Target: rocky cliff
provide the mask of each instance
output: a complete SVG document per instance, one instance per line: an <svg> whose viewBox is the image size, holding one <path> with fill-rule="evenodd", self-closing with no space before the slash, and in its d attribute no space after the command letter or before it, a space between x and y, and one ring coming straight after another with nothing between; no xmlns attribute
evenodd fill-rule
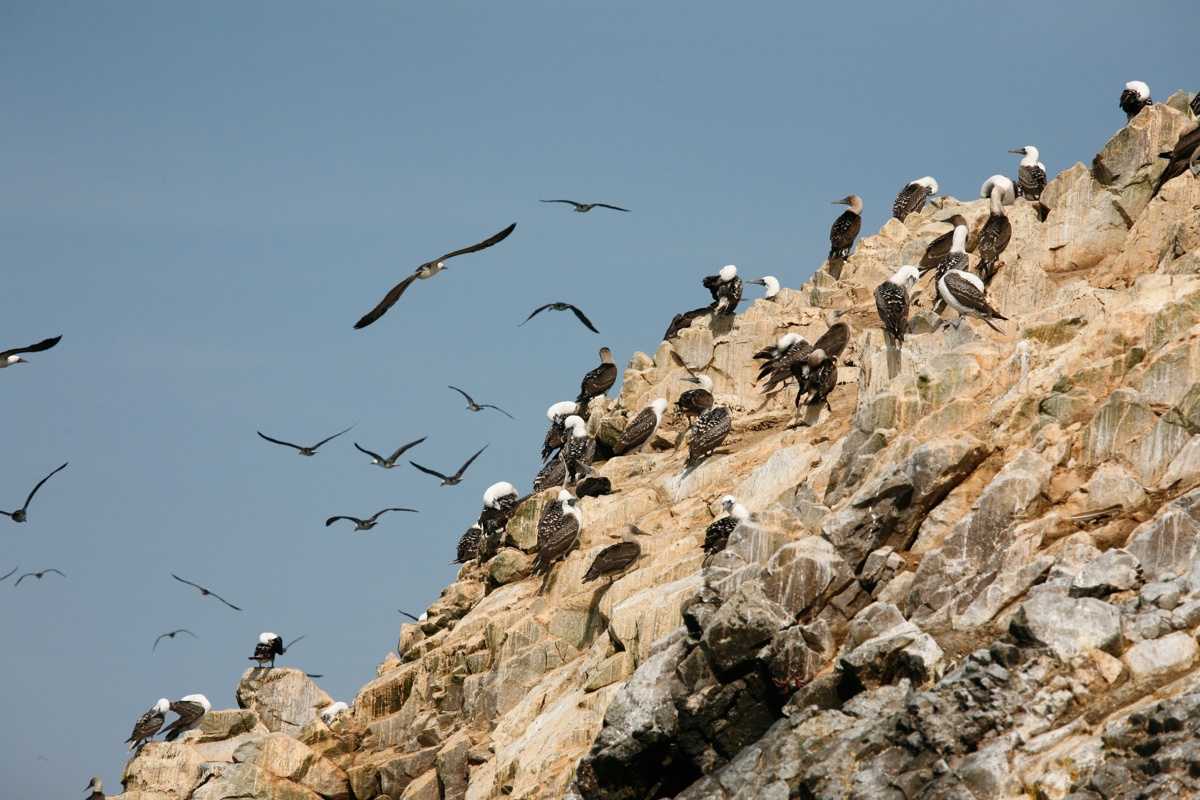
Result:
<svg viewBox="0 0 1200 800"><path fill-rule="evenodd" d="M1187 173L1155 191L1166 151L1194 121L1182 93L1137 115L1093 160L1055 176L1037 204L1022 199L1008 209L1014 235L987 295L1008 320L1000 335L975 320L940 329L928 280L917 286L912 333L892 374L871 291L904 263L915 263L951 212L964 215L976 236L988 213L987 201L949 198L861 240L845 265L825 265L806 286L752 304L736 317L703 320L628 365L618 399L594 404L590 427L607 444L654 397L677 398L690 371L712 376L716 398L734 412L733 432L716 454L687 471L677 441L686 423L670 414L646 451L596 464L618 491L579 502L584 521L579 546L542 581L530 573L537 521L553 490L524 503L493 559L465 565L422 622L403 625L397 652L331 725L316 716L330 699L295 669L248 670L238 690L242 709L211 713L198 735L146 745L125 771L126 800L254 797L314 800L540 798L1065 798L1183 797L1200 791L1200 566L1200 182ZM843 309L854 332L826 412L813 425L795 425L790 390L764 402L756 390L754 353L789 330L816 339L830 311ZM628 522L649 532L635 566L615 580L582 583L583 572ZM752 512L706 569L701 543L726 493Z"/></svg>

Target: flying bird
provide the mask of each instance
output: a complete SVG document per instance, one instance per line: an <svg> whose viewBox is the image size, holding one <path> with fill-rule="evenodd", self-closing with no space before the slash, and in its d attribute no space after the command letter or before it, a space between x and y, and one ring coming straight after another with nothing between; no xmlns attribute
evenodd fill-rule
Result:
<svg viewBox="0 0 1200 800"><path fill-rule="evenodd" d="M581 382L581 390L576 402L585 408L591 399L597 396L606 395L615 383L617 376L617 368L608 347L602 347L599 352L602 363L588 372Z"/></svg>
<svg viewBox="0 0 1200 800"><path fill-rule="evenodd" d="M19 354L45 351L55 346L62 338L60 334L60 336L49 338L35 344L23 347L0 351L0 368L4 368L17 363L28 363L25 359L21 358Z"/></svg>
<svg viewBox="0 0 1200 800"><path fill-rule="evenodd" d="M411 620L415 622L419 622L423 621L427 617L419 617L408 612L398 609L398 612L407 617Z"/></svg>
<svg viewBox="0 0 1200 800"><path fill-rule="evenodd" d="M590 330L598 334L599 332L579 308L571 304L563 302L552 302L538 308L529 315L526 320L518 325L518 327L522 326L538 314L547 309L560 311L571 310L582 324Z"/></svg>
<svg viewBox="0 0 1200 800"><path fill-rule="evenodd" d="M413 274L406 278L389 291L379 304L355 323L354 328L361 329L375 322L395 304L410 285L417 279L427 279L447 268L444 262L454 257L475 252L492 246L508 237L516 227L516 223L513 224L489 238L477 244L448 253L434 260L419 266Z"/></svg>
<svg viewBox="0 0 1200 800"><path fill-rule="evenodd" d="M85 790L91 792L85 800L106 800L105 796L102 790L102 780L98 777L93 777Z"/></svg>
<svg viewBox="0 0 1200 800"><path fill-rule="evenodd" d="M353 425L348 428L321 441L310 447L304 447L287 442L271 438L260 432L257 432L260 437L270 442L290 447L296 449L301 455L308 456L316 455L317 449L329 441L347 432L354 427Z"/></svg>
<svg viewBox="0 0 1200 800"><path fill-rule="evenodd" d="M359 451L372 457L371 464L387 469L393 468L396 464L397 458L409 449L423 442L427 437L422 438L404 445L403 445L386 458L374 452L367 450L356 443L354 445Z"/></svg>
<svg viewBox="0 0 1200 800"><path fill-rule="evenodd" d="M146 712L136 721L130 736L124 743L130 743L127 753L135 749L158 733L164 722L165 714L170 709L170 702L165 698L161 698L150 710Z"/></svg>
<svg viewBox="0 0 1200 800"><path fill-rule="evenodd" d="M0 576L0 581L4 580L16 573L19 568L19 565L8 573L1 577Z"/></svg>
<svg viewBox="0 0 1200 800"><path fill-rule="evenodd" d="M1009 150L1009 152L1023 155L1018 169L1018 185L1021 195L1032 201L1038 201L1047 183L1047 177L1044 165L1038 159L1039 155L1038 148L1031 146L1027 146L1019 149Z"/></svg>
<svg viewBox="0 0 1200 800"><path fill-rule="evenodd" d="M511 419L514 419L509 413L496 406L488 404L478 404L464 391L456 387L448 386L452 389L460 393L467 401L467 409L473 411L477 412L487 408L491 408L498 411Z"/></svg>
<svg viewBox="0 0 1200 800"><path fill-rule="evenodd" d="M488 445L485 445L462 465L457 472L450 476L443 475L443 474L427 468L410 461L409 463L422 472L441 478L442 480L440 485L456 485L460 483L466 470L477 457L485 450Z"/></svg>
<svg viewBox="0 0 1200 800"><path fill-rule="evenodd" d="M848 205L850 207L836 219L831 228L829 237L831 246L828 260L845 259L848 255L861 228L862 220L861 216L863 205L861 198L855 194L831 203Z"/></svg>
<svg viewBox="0 0 1200 800"><path fill-rule="evenodd" d="M540 200L540 202L551 203L565 203L573 205L575 212L585 213L596 207L600 207L625 212L630 211L627 209L603 203L580 203L570 200L560 199L554 200Z"/></svg>
<svg viewBox="0 0 1200 800"><path fill-rule="evenodd" d="M938 184L934 178L927 176L907 184L898 195L893 206L893 216L902 223L909 214L921 211L926 204L927 198L938 193Z"/></svg>
<svg viewBox="0 0 1200 800"><path fill-rule="evenodd" d="M188 629L178 629L171 632L163 634L157 637L152 648L152 651L156 649L158 643L164 638L169 638L174 639L177 634L182 633L186 633L197 639L200 638Z"/></svg>
<svg viewBox="0 0 1200 800"><path fill-rule="evenodd" d="M20 523L26 521L27 517L27 508L33 497L45 482L52 476L66 467L68 462L54 470L41 480L37 484L29 494L23 506L19 509L13 512L7 512L0 510L0 513L10 517L15 522Z"/></svg>
<svg viewBox="0 0 1200 800"><path fill-rule="evenodd" d="M408 508L386 508L365 519L361 519L350 516L335 516L328 518L325 524L327 528L334 522L340 520L348 520L355 523L355 530L369 530L377 525L378 519L381 515L389 511L403 511L417 513L417 510Z"/></svg>
<svg viewBox="0 0 1200 800"><path fill-rule="evenodd" d="M236 611L240 611L240 608L230 603L226 600L213 592L199 585L181 578L172 573L172 577L178 581L194 587L198 589L202 596L212 596L231 608Z"/></svg>
<svg viewBox="0 0 1200 800"><path fill-rule="evenodd" d="M34 577L39 580L47 573L55 573L65 578L65 574L58 570L53 568L49 568L38 572L32 572L21 575L14 584L14 588L19 585L21 581L28 577Z"/></svg>
<svg viewBox="0 0 1200 800"><path fill-rule="evenodd" d="M1132 119L1144 108L1152 105L1153 101L1150 97L1149 86L1141 81L1129 81L1119 98L1119 106L1127 115L1127 121Z"/></svg>
<svg viewBox="0 0 1200 800"><path fill-rule="evenodd" d="M164 741L174 741L182 734L199 727L211 709L211 704L203 694L194 694L186 696L175 702L169 703L169 710L177 714L178 718L164 729Z"/></svg>

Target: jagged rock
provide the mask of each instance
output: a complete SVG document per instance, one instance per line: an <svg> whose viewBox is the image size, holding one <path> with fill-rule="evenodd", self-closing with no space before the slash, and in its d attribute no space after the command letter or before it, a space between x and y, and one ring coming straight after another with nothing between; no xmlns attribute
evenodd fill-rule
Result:
<svg viewBox="0 0 1200 800"><path fill-rule="evenodd" d="M1141 566L1136 556L1126 550L1114 549L1101 554L1081 569L1074 577L1070 585L1069 593L1071 597L1105 597L1116 592L1128 590L1138 585L1141 573Z"/></svg>
<svg viewBox="0 0 1200 800"><path fill-rule="evenodd" d="M320 800L321 796L306 787L279 777L268 771L250 763L235 763L227 764L211 762L205 765L205 774L197 787L190 796L192 800L227 800L246 797L259 798L266 800Z"/></svg>
<svg viewBox="0 0 1200 800"><path fill-rule="evenodd" d="M856 693L865 688L874 688L906 679L918 687L936 677L936 671L945 654L931 636L923 632L913 623L906 620L883 633L859 644L840 658L839 663L843 674L842 693Z"/></svg>
<svg viewBox="0 0 1200 800"><path fill-rule="evenodd" d="M1144 575L1150 579L1158 579L1163 573L1186 574L1200 555L1200 491L1194 490L1165 506L1151 519L1136 528L1130 535L1126 549L1138 559L1142 566Z"/></svg>
<svg viewBox="0 0 1200 800"><path fill-rule="evenodd" d="M756 655L755 651L768 643L777 631L787 626L793 619L786 609L770 599L764 590L753 582L741 586L720 608L705 628L702 638L702 642L719 670L728 672L739 668Z"/></svg>
<svg viewBox="0 0 1200 800"><path fill-rule="evenodd" d="M274 775L305 787L330 800L349 800L351 793L349 781L344 771L300 742L283 733L275 733L243 743L233 754L233 762L252 764Z"/></svg>
<svg viewBox="0 0 1200 800"><path fill-rule="evenodd" d="M1010 624L1010 630L1017 639L1029 644L1047 647L1061 659L1068 659L1088 649L1095 649L1115 654L1120 652L1122 641L1122 631L1119 612L1111 605L1095 598L1072 598L1044 592L1031 598L1020 605Z"/></svg>
<svg viewBox="0 0 1200 800"><path fill-rule="evenodd" d="M245 671L237 687L236 695L240 707L254 711L268 729L273 732L281 731L290 735L297 733L302 726L333 702L332 698L318 688L305 674L302 670L290 668L250 668Z"/></svg>
<svg viewBox="0 0 1200 800"><path fill-rule="evenodd" d="M1138 642L1121 657L1135 679L1151 678L1181 671L1191 666L1200 654L1200 647L1191 635L1178 631L1159 638Z"/></svg>

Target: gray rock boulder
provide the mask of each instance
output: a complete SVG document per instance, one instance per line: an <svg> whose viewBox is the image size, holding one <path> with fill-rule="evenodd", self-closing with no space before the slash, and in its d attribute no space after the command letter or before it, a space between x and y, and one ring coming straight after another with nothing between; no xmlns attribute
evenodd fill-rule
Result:
<svg viewBox="0 0 1200 800"><path fill-rule="evenodd" d="M1022 643L1048 648L1061 659L1068 659L1089 649L1095 649L1119 655L1123 640L1120 614L1114 606L1094 598L1072 598L1050 593L1042 593L1032 597L1021 604L1010 622L1010 632Z"/></svg>

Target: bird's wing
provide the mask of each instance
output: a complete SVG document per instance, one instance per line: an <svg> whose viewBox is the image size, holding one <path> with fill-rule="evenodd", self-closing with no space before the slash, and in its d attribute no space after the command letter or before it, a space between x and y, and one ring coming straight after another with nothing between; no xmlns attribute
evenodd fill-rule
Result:
<svg viewBox="0 0 1200 800"><path fill-rule="evenodd" d="M0 359L6 359L10 356L25 353L40 352L52 348L63 338L60 336L49 338L35 344L24 347L12 349L0 352Z"/></svg>
<svg viewBox="0 0 1200 800"><path fill-rule="evenodd" d="M359 451L372 457L376 460L382 463L386 460L380 455L371 451L367 450L356 443L354 443L354 447L359 450ZM393 456L394 461L395 456Z"/></svg>
<svg viewBox="0 0 1200 800"><path fill-rule="evenodd" d="M355 329L361 329L371 324L380 318L391 306L395 304L405 291L417 279L417 272L414 272L390 290L377 306L357 321L354 326Z"/></svg>
<svg viewBox="0 0 1200 800"><path fill-rule="evenodd" d="M52 572L58 574L63 577L66 575L57 569L51 568L50 569L44 570L42 574Z"/></svg>
<svg viewBox="0 0 1200 800"><path fill-rule="evenodd" d="M582 208L582 204L571 200L561 199L557 199L553 200L540 200L540 202L563 203L571 204L577 208Z"/></svg>
<svg viewBox="0 0 1200 800"><path fill-rule="evenodd" d="M538 314L554 305L554 303L549 303L538 308L531 313L524 322L520 323L518 327L522 326ZM555 202L553 201L541 201L544 202Z"/></svg>
<svg viewBox="0 0 1200 800"><path fill-rule="evenodd" d="M22 509L26 509L32 498L45 482L52 476L66 467L68 463L65 463L54 470L40 481L29 494Z"/></svg>
<svg viewBox="0 0 1200 800"><path fill-rule="evenodd" d="M462 467L455 473L455 477L460 477L464 474L466 470L471 464L489 445L486 445L478 451L464 463Z"/></svg>
<svg viewBox="0 0 1200 800"><path fill-rule="evenodd" d="M627 209L603 203L594 203L593 206L602 207L625 212L630 211Z"/></svg>
<svg viewBox="0 0 1200 800"><path fill-rule="evenodd" d="M322 440L312 447L311 449L315 450L334 438L335 438L347 432L355 426L353 425L346 429L327 438Z"/></svg>
<svg viewBox="0 0 1200 800"><path fill-rule="evenodd" d="M986 317L994 317L1000 319L1004 319L988 302L984 293L974 284L952 271L942 277L946 287L958 302L968 309L979 314L993 329L1000 330L994 325Z"/></svg>
<svg viewBox="0 0 1200 800"><path fill-rule="evenodd" d="M827 355L840 356L848 343L850 334L849 326L843 322L838 322L828 328L824 334L812 345L812 350L822 349Z"/></svg>
<svg viewBox="0 0 1200 800"><path fill-rule="evenodd" d="M415 622L419 622L420 621L418 617L411 614L402 610L398 609L399 613L409 618Z"/></svg>
<svg viewBox="0 0 1200 800"><path fill-rule="evenodd" d="M422 437L422 438L404 445L397 449L391 456L389 460L393 462L408 449L417 445L425 441L427 437Z"/></svg>
<svg viewBox="0 0 1200 800"><path fill-rule="evenodd" d="M186 584L194 587L203 591L207 591L202 587L194 583L181 578L176 575L172 573L172 577L178 581L182 582Z"/></svg>
<svg viewBox="0 0 1200 800"><path fill-rule="evenodd" d="M442 262L456 256L476 252L494 245L508 237L516 227L516 222L505 228L505 229L483 241L465 248L448 253L435 260L435 262Z"/></svg>
<svg viewBox="0 0 1200 800"><path fill-rule="evenodd" d="M481 408L491 408L498 411L511 419L515 419L512 415L497 406L488 404L481 404Z"/></svg>
<svg viewBox="0 0 1200 800"><path fill-rule="evenodd" d="M448 480L448 477L436 471L429 469L410 461L410 464L419 470L426 473L440 478L444 480Z"/></svg>
<svg viewBox="0 0 1200 800"><path fill-rule="evenodd" d="M363 523L363 520L348 516L334 516L329 518L328 518L325 524L326 527L330 526L333 522L340 520L349 520L354 522L358 525Z"/></svg>
<svg viewBox="0 0 1200 800"><path fill-rule="evenodd" d="M2 514L6 516L12 517L15 512L8 512L0 510L0 514Z"/></svg>
<svg viewBox="0 0 1200 800"><path fill-rule="evenodd" d="M290 642L282 648L284 652L285 651L290 648L297 642L304 638L309 634L305 634L300 636Z"/></svg>
<svg viewBox="0 0 1200 800"><path fill-rule="evenodd" d="M575 315L586 327L594 332L599 333L599 332L581 310L574 306L568 304L568 306Z"/></svg>
<svg viewBox="0 0 1200 800"><path fill-rule="evenodd" d="M475 401L464 391L456 387L450 386L448 387L460 393L470 404L474 405Z"/></svg>
<svg viewBox="0 0 1200 800"><path fill-rule="evenodd" d="M376 519L383 514L389 511L402 511L415 513L419 513L417 510L408 508L396 507L383 509L375 514L371 519Z"/></svg>
<svg viewBox="0 0 1200 800"><path fill-rule="evenodd" d="M259 436L267 441L281 445L288 446L298 450L303 450L301 446L272 438L256 431Z"/></svg>
<svg viewBox="0 0 1200 800"><path fill-rule="evenodd" d="M174 632L175 634L182 633L186 633L193 636L193 638L199 638L198 636L189 630L185 629L179 629Z"/></svg>
<svg viewBox="0 0 1200 800"><path fill-rule="evenodd" d="M19 568L19 565L13 569L13 570L1 577L0 576L0 581L4 580L16 573Z"/></svg>
<svg viewBox="0 0 1200 800"><path fill-rule="evenodd" d="M156 650L157 645L162 638L166 638L173 635L165 633L157 637L152 648L152 651Z"/></svg>
<svg viewBox="0 0 1200 800"><path fill-rule="evenodd" d="M13 587L19 586L20 582L26 577L34 576L37 574L32 572L30 573L26 573L20 576L15 583Z"/></svg>
<svg viewBox="0 0 1200 800"><path fill-rule="evenodd" d="M240 611L241 609L234 605L215 593L208 590L208 594L209 594L217 599L234 610Z"/></svg>

